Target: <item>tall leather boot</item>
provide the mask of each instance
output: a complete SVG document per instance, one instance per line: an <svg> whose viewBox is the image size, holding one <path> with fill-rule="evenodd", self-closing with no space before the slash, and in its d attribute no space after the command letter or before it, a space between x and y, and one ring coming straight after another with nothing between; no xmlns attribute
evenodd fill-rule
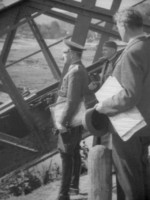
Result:
<svg viewBox="0 0 150 200"><path fill-rule="evenodd" d="M68 192L69 194L69 189L71 180L72 170L72 156L68 154L62 153L61 152L62 164L62 176L60 188L58 200L70 200L69 196Z"/></svg>
<svg viewBox="0 0 150 200"><path fill-rule="evenodd" d="M77 195L79 192L79 181L81 169L81 158L79 149L77 148L75 151L75 153L73 159L73 166L72 177L70 189L70 194L75 195Z"/></svg>

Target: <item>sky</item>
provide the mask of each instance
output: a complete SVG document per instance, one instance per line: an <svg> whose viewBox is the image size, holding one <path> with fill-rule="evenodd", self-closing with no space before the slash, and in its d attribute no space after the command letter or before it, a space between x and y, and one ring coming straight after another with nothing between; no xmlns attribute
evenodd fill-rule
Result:
<svg viewBox="0 0 150 200"><path fill-rule="evenodd" d="M96 5L97 6L99 6L103 8L110 9L111 5L113 1L114 0L97 0ZM131 6L135 4L136 4L142 0L122 0L121 6L120 7L121 9L127 7Z"/></svg>

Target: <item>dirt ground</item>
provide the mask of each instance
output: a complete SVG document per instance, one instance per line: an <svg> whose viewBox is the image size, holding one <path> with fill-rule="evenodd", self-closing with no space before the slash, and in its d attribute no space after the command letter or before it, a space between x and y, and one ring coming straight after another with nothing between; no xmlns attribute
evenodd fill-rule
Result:
<svg viewBox="0 0 150 200"><path fill-rule="evenodd" d="M25 196L17 197L12 197L9 199L7 200L56 200L57 198L58 193L60 184L60 181L57 181L53 182L36 190L30 194ZM88 175L82 175L80 179L80 193L79 195L71 196L71 200L87 200L88 198L88 191L89 187L88 180ZM112 196L112 200L116 200L117 199L116 194L115 177L113 177L113 183Z"/></svg>
<svg viewBox="0 0 150 200"><path fill-rule="evenodd" d="M53 182L36 190L32 193L28 195L19 197L12 197L8 200L32 200L30 199L35 200L53 200L57 199L57 195L59 190L60 181L57 181ZM72 196L71 199L72 200L78 199L79 200L83 200L87 199L88 188L86 183L87 179L87 176L82 176L81 179L81 186L80 184L81 189L80 193L82 194L76 196Z"/></svg>

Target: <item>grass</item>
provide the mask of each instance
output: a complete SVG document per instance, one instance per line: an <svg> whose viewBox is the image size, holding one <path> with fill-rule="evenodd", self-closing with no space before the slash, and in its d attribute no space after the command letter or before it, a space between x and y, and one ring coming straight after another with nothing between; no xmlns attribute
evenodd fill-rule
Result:
<svg viewBox="0 0 150 200"><path fill-rule="evenodd" d="M43 54L39 53L22 61L14 65L7 68L8 71L13 80L17 87L26 87L32 89L40 90L50 85L56 81L53 76L49 66L48 65ZM30 54L40 49L36 41L31 39L26 40L24 39L17 39L17 40L12 46L12 48L9 55L7 64L9 64ZM53 47L50 48L51 53L54 57L58 66L62 72L64 62L63 64L62 56L62 52L64 48L64 45L65 44L61 43ZM87 66L91 64L94 55L95 49L95 47L88 45L87 44L88 51L85 51L83 55L83 63ZM49 45L55 42L57 40L46 40L47 45Z"/></svg>

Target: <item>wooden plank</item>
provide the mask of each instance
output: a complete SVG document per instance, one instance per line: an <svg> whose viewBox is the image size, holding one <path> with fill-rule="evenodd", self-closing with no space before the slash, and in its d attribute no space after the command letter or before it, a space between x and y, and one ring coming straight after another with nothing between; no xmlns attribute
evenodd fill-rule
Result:
<svg viewBox="0 0 150 200"><path fill-rule="evenodd" d="M44 56L48 64L48 65L54 76L59 82L61 74L61 73L51 53L42 36L35 22L28 16L27 15L27 20L30 26L32 31L33 31L35 37L40 46Z"/></svg>
<svg viewBox="0 0 150 200"><path fill-rule="evenodd" d="M12 145L16 147L17 147L30 151L34 152L38 152L38 151L34 146L33 144L28 141L24 141L16 137L14 137L5 133L1 132L0 133L0 142L1 142Z"/></svg>
<svg viewBox="0 0 150 200"><path fill-rule="evenodd" d="M89 187L88 200L111 200L112 198L112 159L111 150L110 150L105 147L101 145L97 145L90 149L90 151L88 157L88 167L89 183Z"/></svg>

